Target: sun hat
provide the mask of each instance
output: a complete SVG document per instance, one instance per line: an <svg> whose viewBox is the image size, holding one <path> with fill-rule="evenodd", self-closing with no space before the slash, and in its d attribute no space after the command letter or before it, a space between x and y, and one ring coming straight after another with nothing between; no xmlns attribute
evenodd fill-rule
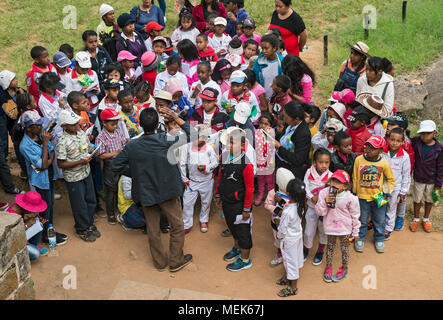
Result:
<svg viewBox="0 0 443 320"><path fill-rule="evenodd" d="M70 125L77 124L82 118L76 114L72 111L68 110L61 110L58 117L58 121L60 125L66 124Z"/></svg>
<svg viewBox="0 0 443 320"><path fill-rule="evenodd" d="M152 41L152 44L154 44L154 43L159 41L164 43L166 48L167 44L168 46L167 39L166 41L165 37L161 36L159 36L155 37Z"/></svg>
<svg viewBox="0 0 443 320"><path fill-rule="evenodd" d="M240 55L234 54L229 54L226 58L231 64L234 67L238 67L241 63L242 59Z"/></svg>
<svg viewBox="0 0 443 320"><path fill-rule="evenodd" d="M102 17L104 16L111 11L114 11L113 7L107 4L102 4L99 9L100 16Z"/></svg>
<svg viewBox="0 0 443 320"><path fill-rule="evenodd" d="M125 27L129 24L131 23L135 23L135 20L133 16L128 13L123 13L118 17L117 22L118 25L121 29Z"/></svg>
<svg viewBox="0 0 443 320"><path fill-rule="evenodd" d="M217 90L213 88L207 87L209 88L205 88L199 95L199 96L201 99L213 101L218 99L217 98L219 94L218 90Z"/></svg>
<svg viewBox="0 0 443 320"><path fill-rule="evenodd" d="M345 89L341 91L333 91L331 96L334 100L336 102L342 102L346 104L350 104L354 103L355 99L355 95L353 91L349 89Z"/></svg>
<svg viewBox="0 0 443 320"><path fill-rule="evenodd" d="M243 20L243 28L248 27L254 28L256 27L255 25L255 21L251 18L245 18L247 19Z"/></svg>
<svg viewBox="0 0 443 320"><path fill-rule="evenodd" d="M141 56L141 60L143 67L144 71L148 72L154 70L158 65L160 61L160 59L155 53L151 51L147 51Z"/></svg>
<svg viewBox="0 0 443 320"><path fill-rule="evenodd" d="M137 59L137 57L132 54L128 51L127 50L123 50L118 53L117 61L120 62L126 60L132 61Z"/></svg>
<svg viewBox="0 0 443 320"><path fill-rule="evenodd" d="M53 56L53 61L58 67L63 68L67 67L71 65L71 60L67 57L65 53L58 51L60 52L56 52Z"/></svg>
<svg viewBox="0 0 443 320"><path fill-rule="evenodd" d="M109 108L105 108L100 114L100 119L103 121L118 120L122 118L122 117L119 112L116 111L116 110Z"/></svg>
<svg viewBox="0 0 443 320"><path fill-rule="evenodd" d="M329 107L337 113L341 119L343 123L345 123L344 114L346 113L346 109L345 105L339 102L338 102L336 103L335 103L330 106Z"/></svg>
<svg viewBox="0 0 443 320"><path fill-rule="evenodd" d="M419 130L418 129L417 133L427 133L437 131L436 125L434 121L430 120L425 120L421 122L420 121Z"/></svg>
<svg viewBox="0 0 443 320"><path fill-rule="evenodd" d="M29 191L29 192L16 195L15 200L16 203L22 208L27 211L34 213L39 213L44 212L47 208L47 203L44 201L39 193L35 191Z"/></svg>
<svg viewBox="0 0 443 320"><path fill-rule="evenodd" d="M346 171L342 170L336 170L331 177L331 179L336 179L341 182L344 183L350 183L350 177L348 173Z"/></svg>
<svg viewBox="0 0 443 320"><path fill-rule="evenodd" d="M80 51L75 55L75 59L81 68L88 69L90 69L92 66L89 53L85 51Z"/></svg>
<svg viewBox="0 0 443 320"><path fill-rule="evenodd" d="M172 98L172 94L169 92L162 90L161 90L153 97L156 99L160 99L168 101L172 102L170 101L174 100Z"/></svg>
<svg viewBox="0 0 443 320"><path fill-rule="evenodd" d="M276 182L278 186L279 192L286 193L286 189L289 182L295 178L294 174L289 170L285 168L279 168L276 173Z"/></svg>
<svg viewBox="0 0 443 320"><path fill-rule="evenodd" d="M182 92L183 92L183 88L181 80L177 78L172 78L168 80L166 86L164 90L168 92L173 96L176 93L181 91Z"/></svg>
<svg viewBox="0 0 443 320"><path fill-rule="evenodd" d="M7 90L9 88L10 84L15 77L16 79L16 75L15 73L8 70L4 70L0 72L0 86L1 86L3 90Z"/></svg>
<svg viewBox="0 0 443 320"><path fill-rule="evenodd" d="M221 17L218 17L214 19L214 25L220 25L227 26L227 20L225 18Z"/></svg>
<svg viewBox="0 0 443 320"><path fill-rule="evenodd" d="M399 125L401 128L406 129L408 126L408 120L406 116L401 114L394 114L385 119L388 123Z"/></svg>
<svg viewBox="0 0 443 320"><path fill-rule="evenodd" d="M328 132L334 132L336 133L340 131L345 129L345 128L342 122L339 120L333 118L329 120L328 120L325 125L325 130Z"/></svg>
<svg viewBox="0 0 443 320"><path fill-rule="evenodd" d="M221 143L226 146L228 143L228 137L234 133L232 132L238 131L244 134L246 134L244 130L238 127L233 126L235 127L230 127L223 131L220 136L220 143Z"/></svg>
<svg viewBox="0 0 443 320"><path fill-rule="evenodd" d="M244 101L241 101L235 106L234 117L233 116L234 121L239 122L237 123L245 124L250 116L251 114L252 109L249 103Z"/></svg>
<svg viewBox="0 0 443 320"><path fill-rule="evenodd" d="M370 111L379 116L382 118L385 118L389 116L389 113L384 102L382 98L378 96L371 93L365 92L366 93L361 93L358 95L356 100L363 106Z"/></svg>
<svg viewBox="0 0 443 320"><path fill-rule="evenodd" d="M372 135L365 143L365 144L369 144L373 146L373 147L377 149L382 148L384 148L386 145L386 140L382 137L378 135Z"/></svg>
<svg viewBox="0 0 443 320"><path fill-rule="evenodd" d="M164 27L160 25L160 24L155 21L150 21L152 22L147 23L145 27L146 32L149 34L152 30L156 31L160 31L164 29Z"/></svg>
<svg viewBox="0 0 443 320"><path fill-rule="evenodd" d="M247 78L246 74L242 71L241 70L237 70L233 72L230 77L230 83L244 83L244 82Z"/></svg>
<svg viewBox="0 0 443 320"><path fill-rule="evenodd" d="M23 126L28 127L32 125L42 125L44 122L44 118L41 117L38 113L39 112L31 111L26 111L22 114L21 118L21 122L25 125Z"/></svg>
<svg viewBox="0 0 443 320"><path fill-rule="evenodd" d="M348 43L348 46L352 49L366 56L366 57L370 57L369 53L368 55L369 48L364 42L360 41L352 45Z"/></svg>

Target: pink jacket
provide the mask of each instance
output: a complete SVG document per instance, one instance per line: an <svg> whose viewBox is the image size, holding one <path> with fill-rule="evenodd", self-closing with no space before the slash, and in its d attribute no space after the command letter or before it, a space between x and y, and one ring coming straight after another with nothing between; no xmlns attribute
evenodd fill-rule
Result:
<svg viewBox="0 0 443 320"><path fill-rule="evenodd" d="M323 227L326 235L337 235L339 236L352 234L353 237L358 236L359 233L360 223L359 219L360 213L359 199L349 191L345 191L338 195L335 208L327 208L325 200L329 192L329 188L325 188L320 192L318 201L315 207L316 214L323 217Z"/></svg>
<svg viewBox="0 0 443 320"><path fill-rule="evenodd" d="M312 79L309 75L305 74L304 75L301 80L301 85L303 92L303 102L309 104L311 103L312 97L312 90L313 84Z"/></svg>
<svg viewBox="0 0 443 320"><path fill-rule="evenodd" d="M276 209L276 206L274 202L274 198L275 194L276 194L274 189L271 189L268 193L268 194L264 203L264 208L273 214L275 209Z"/></svg>

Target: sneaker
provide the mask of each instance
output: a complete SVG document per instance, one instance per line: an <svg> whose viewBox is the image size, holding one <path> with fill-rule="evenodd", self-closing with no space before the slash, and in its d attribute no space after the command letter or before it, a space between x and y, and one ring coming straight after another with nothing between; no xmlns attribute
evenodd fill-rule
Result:
<svg viewBox="0 0 443 320"><path fill-rule="evenodd" d="M413 221L410 225L409 227L412 232L416 232L418 230L420 223L420 221Z"/></svg>
<svg viewBox="0 0 443 320"><path fill-rule="evenodd" d="M360 240L359 240L355 242L354 243L354 247L355 251L359 252L363 252L364 248L364 241Z"/></svg>
<svg viewBox="0 0 443 320"><path fill-rule="evenodd" d="M6 209L9 205L10 204L6 203L0 202L0 211L2 211Z"/></svg>
<svg viewBox="0 0 443 320"><path fill-rule="evenodd" d="M178 266L174 267L170 267L170 271L173 272L179 271L179 270L183 268L187 265L192 261L192 255L190 254L186 254L185 256L184 254L184 259L183 263Z"/></svg>
<svg viewBox="0 0 443 320"><path fill-rule="evenodd" d="M24 191L22 191L19 189L15 187L14 188L14 189L4 191L8 194L12 194L17 195L23 192Z"/></svg>
<svg viewBox="0 0 443 320"><path fill-rule="evenodd" d="M432 225L430 221L431 220L427 220L427 221L422 220L422 224L424 231L429 233L432 232Z"/></svg>
<svg viewBox="0 0 443 320"><path fill-rule="evenodd" d="M230 251L223 256L223 260L227 261L231 261L237 258L241 253L241 252L235 245Z"/></svg>
<svg viewBox="0 0 443 320"><path fill-rule="evenodd" d="M385 252L385 248L384 241L376 241L375 244L375 248L377 253L383 253Z"/></svg>
<svg viewBox="0 0 443 320"><path fill-rule="evenodd" d="M340 266L339 271L336 273L337 274L332 276L332 281L337 282L338 282L345 278L346 277L348 272L347 269L345 270L344 271L342 266Z"/></svg>
<svg viewBox="0 0 443 320"><path fill-rule="evenodd" d="M60 200L62 197L62 195L57 193L55 193L54 196L54 200Z"/></svg>
<svg viewBox="0 0 443 320"><path fill-rule="evenodd" d="M192 228L187 228L189 229L184 229L184 233L187 234L191 231Z"/></svg>
<svg viewBox="0 0 443 320"><path fill-rule="evenodd" d="M117 214L116 218L119 223L125 231L134 230L132 229L131 229L125 226L123 218L121 214Z"/></svg>
<svg viewBox="0 0 443 320"><path fill-rule="evenodd" d="M331 266L327 266L324 273L323 280L328 283L332 282L332 270Z"/></svg>
<svg viewBox="0 0 443 320"><path fill-rule="evenodd" d="M108 223L112 225L115 225L116 223L116 219L115 215L108 215L107 218Z"/></svg>
<svg viewBox="0 0 443 320"><path fill-rule="evenodd" d="M94 224L87 230L90 230L95 237L97 238L101 237L101 233L100 233L97 228Z"/></svg>
<svg viewBox="0 0 443 320"><path fill-rule="evenodd" d="M208 230L208 223L200 223L200 230L202 233L206 233Z"/></svg>
<svg viewBox="0 0 443 320"><path fill-rule="evenodd" d="M63 234L57 233L56 231L56 240L57 246L61 246L65 244L66 244L67 240L67 236ZM49 244L49 241L47 237L42 237L41 242L45 244Z"/></svg>
<svg viewBox="0 0 443 320"><path fill-rule="evenodd" d="M60 237L65 239L66 241L68 238L68 236L62 233L56 232L56 236L57 235Z"/></svg>
<svg viewBox="0 0 443 320"><path fill-rule="evenodd" d="M391 236L391 232L390 232L386 230L385 231L385 239L383 240L388 241L389 240Z"/></svg>
<svg viewBox="0 0 443 320"><path fill-rule="evenodd" d="M48 255L48 251L50 251L46 248L43 248L37 247L40 251L40 256L44 256Z"/></svg>
<svg viewBox="0 0 443 320"><path fill-rule="evenodd" d="M373 220L369 221L367 225L367 229L368 231L373 229L373 222L372 221Z"/></svg>
<svg viewBox="0 0 443 320"><path fill-rule="evenodd" d="M27 180L28 179L28 175L26 171L25 170L21 170L19 177L24 180Z"/></svg>
<svg viewBox="0 0 443 320"><path fill-rule="evenodd" d="M309 250L303 249L303 253L304 261L303 259L304 263L307 259L309 252Z"/></svg>
<svg viewBox="0 0 443 320"><path fill-rule="evenodd" d="M317 251L314 257L312 264L315 265L320 265L322 262L324 253L323 252L319 252Z"/></svg>
<svg viewBox="0 0 443 320"><path fill-rule="evenodd" d="M283 258L280 254L280 256L277 254L276 254L273 259L269 263L271 267L275 267L278 266L278 265L283 263Z"/></svg>
<svg viewBox="0 0 443 320"><path fill-rule="evenodd" d="M256 207L257 206L260 206L263 200L264 196L263 194L259 194L255 199L254 203Z"/></svg>
<svg viewBox="0 0 443 320"><path fill-rule="evenodd" d="M83 231L77 231L77 235L83 240L87 242L92 242L96 241L96 238L90 230L85 230Z"/></svg>
<svg viewBox="0 0 443 320"><path fill-rule="evenodd" d="M394 231L395 229L395 231L399 231L403 229L404 218L402 217L397 217L395 221Z"/></svg>
<svg viewBox="0 0 443 320"><path fill-rule="evenodd" d="M96 209L95 207L95 212L98 216L102 218L106 218L107 217L107 213L105 211L100 205L101 204L97 204Z"/></svg>
<svg viewBox="0 0 443 320"><path fill-rule="evenodd" d="M236 261L227 265L226 268L227 270L235 272L250 268L252 266L252 262L250 258L248 261L249 262L244 262L242 258L239 257Z"/></svg>
<svg viewBox="0 0 443 320"><path fill-rule="evenodd" d="M229 229L227 229L225 230L220 234L224 237L230 237L231 235L231 233Z"/></svg>

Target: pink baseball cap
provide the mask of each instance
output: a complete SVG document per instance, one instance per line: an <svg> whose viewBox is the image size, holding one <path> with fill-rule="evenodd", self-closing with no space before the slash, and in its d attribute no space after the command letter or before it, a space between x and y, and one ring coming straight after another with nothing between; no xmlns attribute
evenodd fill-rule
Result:
<svg viewBox="0 0 443 320"><path fill-rule="evenodd" d="M348 173L346 171L342 170L336 170L331 177L331 179L333 178L338 180L339 181L343 183L350 183L350 177Z"/></svg>
<svg viewBox="0 0 443 320"><path fill-rule="evenodd" d="M151 51L146 51L141 57L141 61L143 65L144 71L150 71L156 68L158 64L160 61L159 57L153 52Z"/></svg>
<svg viewBox="0 0 443 320"><path fill-rule="evenodd" d="M34 213L39 213L44 212L47 208L47 203L44 201L39 193L35 191L28 191L30 192L18 194L15 198L15 201L19 206L27 211Z"/></svg>
<svg viewBox="0 0 443 320"><path fill-rule="evenodd" d="M353 91L349 89L345 89L341 91L333 91L332 94L332 98L336 100L337 101L342 102L346 104L352 104L355 100L355 95Z"/></svg>
<svg viewBox="0 0 443 320"><path fill-rule="evenodd" d="M132 61L137 59L137 57L133 55L132 55L129 51L123 50L118 53L117 61L120 62L124 60L128 60Z"/></svg>
<svg viewBox="0 0 443 320"><path fill-rule="evenodd" d="M386 145L386 140L382 137L378 135L372 135L365 143L365 144L369 144L373 146L373 147L377 149L380 148L384 148Z"/></svg>

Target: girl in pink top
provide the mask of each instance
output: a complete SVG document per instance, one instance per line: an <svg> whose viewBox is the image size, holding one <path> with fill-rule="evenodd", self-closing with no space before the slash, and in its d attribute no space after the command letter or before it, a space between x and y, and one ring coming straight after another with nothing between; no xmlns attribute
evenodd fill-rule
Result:
<svg viewBox="0 0 443 320"><path fill-rule="evenodd" d="M212 75L212 80L213 80L220 86L221 92L222 90L221 95L225 92L230 90L231 86L229 81L232 71L232 66L230 62L228 60L224 59L220 59L216 64L214 67Z"/></svg>
<svg viewBox="0 0 443 320"><path fill-rule="evenodd" d="M298 56L292 55L287 55L282 62L282 69L284 74L288 76L291 80L291 85L290 94L293 99L303 103L311 104L312 100L312 89L315 83L315 75L308 65L301 60Z"/></svg>
<svg viewBox="0 0 443 320"><path fill-rule="evenodd" d="M247 77L246 85L250 92L251 91L255 95L259 104L259 107L262 113L265 112L269 112L269 106L268 101L266 97L266 90L256 81L256 77L255 72L249 69L243 70Z"/></svg>
<svg viewBox="0 0 443 320"><path fill-rule="evenodd" d="M331 177L328 183L330 187L320 191L317 204L315 206L315 210L318 215L323 217L323 225L324 231L327 236L327 242L326 267L323 278L325 282L338 282L347 276L349 259L350 255L349 248L349 238L351 234L358 242L358 237L360 225L359 216L360 218L360 207L358 198L349 191L350 185L350 176L345 170L337 170ZM339 239L342 255L342 265L336 274L332 276L332 261L337 239ZM336 187L336 195L330 194L330 189Z"/></svg>
<svg viewBox="0 0 443 320"><path fill-rule="evenodd" d="M248 40L252 39L253 40L257 41L260 47L261 39L261 37L255 34L254 33L254 32L256 28L254 20L252 18L248 18L243 21L242 28L242 30L243 34L238 37L242 42L242 44Z"/></svg>

